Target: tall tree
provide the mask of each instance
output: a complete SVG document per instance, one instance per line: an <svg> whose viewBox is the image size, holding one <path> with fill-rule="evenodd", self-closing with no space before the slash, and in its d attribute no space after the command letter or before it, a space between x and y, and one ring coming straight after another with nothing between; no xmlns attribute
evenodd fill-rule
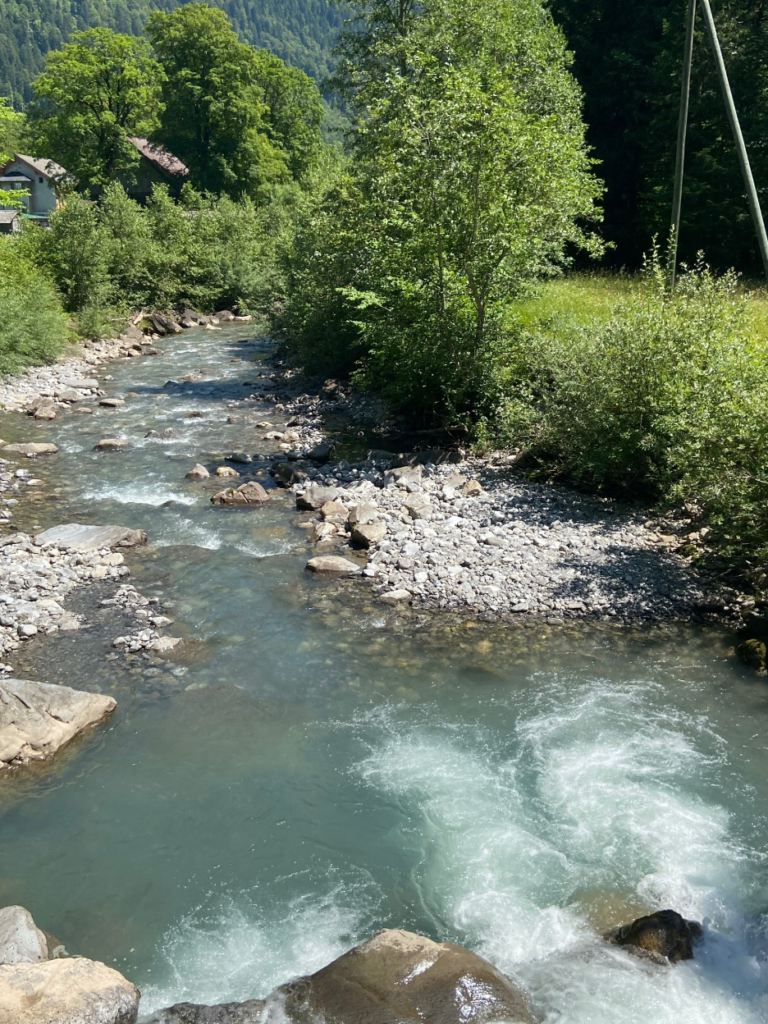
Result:
<svg viewBox="0 0 768 1024"><path fill-rule="evenodd" d="M162 74L146 40L116 33L108 29L99 28L77 33L62 49L48 52L45 69L34 81L35 102L28 108L31 147L40 154L59 162L74 176L81 187L107 184L119 171L130 171L138 162L138 153L128 141L130 135L146 136L155 129L160 109L159 90Z"/></svg>
<svg viewBox="0 0 768 1024"><path fill-rule="evenodd" d="M196 184L204 190L236 197L246 195L256 199L264 198L269 186L289 178L287 155L278 141L271 138L269 114L261 81L262 62L258 51L246 44L239 42L224 13L201 2L192 2L166 14L156 12L148 19L147 32L165 72L163 91L164 109L156 137L186 163Z"/></svg>
<svg viewBox="0 0 768 1024"><path fill-rule="evenodd" d="M398 399L464 410L479 402L488 355L499 337L504 301L527 281L562 259L567 243L590 244L577 220L597 217L595 201L600 192L585 149L579 90L568 71L564 39L538 0L358 0L359 16L341 40L337 81L358 117L352 189L342 188L329 203L324 240L308 258L335 288L334 302L343 294L348 322L354 322L370 373L394 383Z"/></svg>

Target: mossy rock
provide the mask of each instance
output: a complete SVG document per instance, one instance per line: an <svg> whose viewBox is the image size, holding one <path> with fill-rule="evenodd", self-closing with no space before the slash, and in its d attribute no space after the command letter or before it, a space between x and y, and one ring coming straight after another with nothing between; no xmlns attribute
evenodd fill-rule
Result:
<svg viewBox="0 0 768 1024"><path fill-rule="evenodd" d="M753 638L745 641L738 646L736 650L738 656L741 661L748 666L761 671L765 671L768 652L764 642Z"/></svg>

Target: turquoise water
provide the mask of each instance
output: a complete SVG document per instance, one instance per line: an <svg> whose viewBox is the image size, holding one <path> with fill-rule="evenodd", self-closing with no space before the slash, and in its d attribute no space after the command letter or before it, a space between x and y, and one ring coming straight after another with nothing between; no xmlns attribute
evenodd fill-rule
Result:
<svg viewBox="0 0 768 1024"><path fill-rule="evenodd" d="M135 583L145 593L173 602L174 631L186 637L186 653L164 671L106 659L112 637L93 629L29 646L19 670L115 694L119 708L110 723L33 780L4 780L0 808L0 904L22 903L72 951L113 963L142 989L142 1013L183 999L210 1002L258 997L292 976L316 969L380 926L400 926L469 945L524 984L542 1020L578 1024L611 1022L749 1024L768 1017L768 794L768 690L728 655L729 637L717 630L681 626L633 631L597 626L507 628L400 616L373 603L361 582L333 584L306 578L307 541L287 495L260 509L215 509L208 500L214 485L185 482L187 468L227 451L264 451L263 430L228 422L228 402L248 394L267 344L239 331L191 333L164 343L161 357L114 364L110 393L136 392L123 409L35 424L6 416L2 436L56 440L61 455L34 468L46 483L40 502L18 522L45 527L63 521L115 522L147 530L151 547L129 556ZM705 922L706 939L695 961L667 971L634 959L600 939L606 928L663 905ZM93 443L117 432L136 444L125 454L93 454ZM145 440L147 430L176 429L173 440ZM198 367L203 379L163 386ZM264 405L258 415L279 422Z"/></svg>

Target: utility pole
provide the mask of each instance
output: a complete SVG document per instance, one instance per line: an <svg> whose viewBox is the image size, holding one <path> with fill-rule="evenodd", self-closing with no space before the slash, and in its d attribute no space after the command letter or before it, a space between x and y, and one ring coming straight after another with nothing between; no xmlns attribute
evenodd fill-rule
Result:
<svg viewBox="0 0 768 1024"><path fill-rule="evenodd" d="M716 65L722 93L738 156L765 273L768 279L768 238L747 151L733 98L709 0L699 0ZM672 252L671 285L675 283L680 220L681 213L684 165L690 89L696 0L689 0L678 138L672 217Z"/></svg>
<svg viewBox="0 0 768 1024"><path fill-rule="evenodd" d="M688 5L683 71L677 145L671 228L670 285L674 289L676 277L679 233L681 216L686 140L688 119L696 10L696 0L689 0Z"/></svg>

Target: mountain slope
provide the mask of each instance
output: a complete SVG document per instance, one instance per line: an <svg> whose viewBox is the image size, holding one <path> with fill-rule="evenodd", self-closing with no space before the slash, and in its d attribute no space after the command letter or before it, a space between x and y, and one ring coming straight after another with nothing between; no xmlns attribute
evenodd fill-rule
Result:
<svg viewBox="0 0 768 1024"><path fill-rule="evenodd" d="M46 51L60 47L74 31L94 26L104 26L130 34L140 34L151 9L169 10L177 6L177 0L0 0L0 95L10 95L16 104L30 98L29 83L42 68ZM326 0L211 0L226 11L241 38L257 46L267 47L284 59L321 80L327 73L329 53L343 19L342 9Z"/></svg>

